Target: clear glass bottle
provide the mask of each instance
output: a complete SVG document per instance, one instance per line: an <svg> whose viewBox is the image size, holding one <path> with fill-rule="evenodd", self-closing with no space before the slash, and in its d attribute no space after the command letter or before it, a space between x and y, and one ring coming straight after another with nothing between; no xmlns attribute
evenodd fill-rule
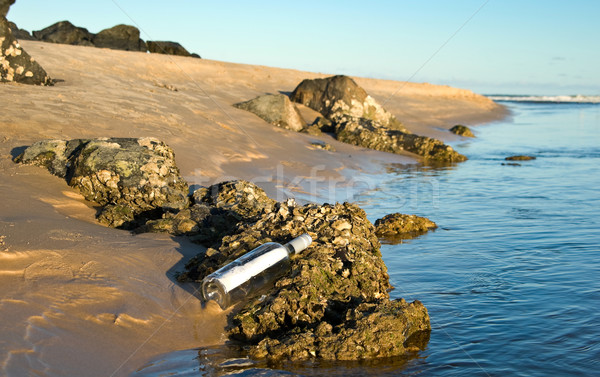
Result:
<svg viewBox="0 0 600 377"><path fill-rule="evenodd" d="M205 301L215 300L223 310L241 300L252 297L261 291L287 272L290 268L290 257L307 248L312 242L311 236L306 233L283 245L273 242L265 243L212 273L205 278L202 283L202 293Z"/></svg>

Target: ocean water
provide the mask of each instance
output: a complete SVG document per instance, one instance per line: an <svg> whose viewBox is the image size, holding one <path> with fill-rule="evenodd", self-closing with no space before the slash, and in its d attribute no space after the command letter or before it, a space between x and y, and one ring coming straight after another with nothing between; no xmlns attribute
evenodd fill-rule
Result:
<svg viewBox="0 0 600 377"><path fill-rule="evenodd" d="M475 128L477 138L454 143L455 148L470 158L467 162L448 167L389 166L386 173L374 177L375 186L353 198L365 209L371 221L393 212L412 213L428 217L438 224L438 230L400 244L383 244L382 251L394 289L391 297L422 301L429 310L432 329L426 348L412 357L351 364L304 363L273 370L264 365L233 359L219 350L189 350L162 356L139 370L134 376L203 376L228 373L240 376L316 375L433 376L500 376L597 375L600 368L600 138L600 104L575 101L557 103L543 99L528 101L506 96L513 117L503 121ZM505 157L519 154L533 155L537 160L507 164Z"/></svg>

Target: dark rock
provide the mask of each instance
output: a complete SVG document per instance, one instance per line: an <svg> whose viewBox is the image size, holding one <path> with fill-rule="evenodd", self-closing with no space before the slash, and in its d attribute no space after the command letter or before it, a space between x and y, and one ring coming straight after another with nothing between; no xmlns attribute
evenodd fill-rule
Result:
<svg viewBox="0 0 600 377"><path fill-rule="evenodd" d="M146 44L140 37L140 31L136 27L122 24L108 29L104 29L94 36L92 42L96 47L130 51L141 51L146 52L147 48Z"/></svg>
<svg viewBox="0 0 600 377"><path fill-rule="evenodd" d="M341 75L319 79L308 79L304 80L295 88L290 97L292 101L297 102L309 107L322 114L327 118L335 122L340 115L349 115L355 117L364 118L376 121L385 126L406 131L400 122L391 114L382 107L359 86L351 78Z"/></svg>
<svg viewBox="0 0 600 377"><path fill-rule="evenodd" d="M463 125L456 125L450 129L450 132L454 133L454 134L465 137L475 137L475 136L471 130L467 127Z"/></svg>
<svg viewBox="0 0 600 377"><path fill-rule="evenodd" d="M219 248L210 248L188 264L188 278L199 281L209 273L269 240L284 243L306 231L315 239L310 247L292 261L292 269L288 275L277 281L274 288L263 297L253 299L243 304L241 310L232 317L228 332L230 338L248 345L251 357L275 359L302 359L315 358L352 360L405 354L410 348L405 342L411 334L431 329L426 309L418 301L408 305L403 301L389 301L388 291L391 287L374 229L363 210L352 204L321 205L309 204L301 207L292 200L282 203L276 203L270 211L265 211L257 221L241 222L233 234L224 237Z"/></svg>
<svg viewBox="0 0 600 377"><path fill-rule="evenodd" d="M329 133L333 133L335 130L333 123L329 120L323 117L317 117L313 123L309 126L304 128L302 132L317 136L322 134L324 132Z"/></svg>
<svg viewBox="0 0 600 377"><path fill-rule="evenodd" d="M0 82L16 82L25 84L40 85L52 85L53 82L42 67L23 49L13 35L9 23L5 17L10 5L14 3L14 0L0 0Z"/></svg>
<svg viewBox="0 0 600 377"><path fill-rule="evenodd" d="M516 155L514 156L506 157L505 160L510 161L525 161L534 160L537 158L533 156L523 155Z"/></svg>
<svg viewBox="0 0 600 377"><path fill-rule="evenodd" d="M523 166L519 163L501 163L502 166L516 166L514 167Z"/></svg>
<svg viewBox="0 0 600 377"><path fill-rule="evenodd" d="M150 53L155 53L181 56L201 58L196 54L191 54L180 44L176 42L166 41L147 41L147 48Z"/></svg>
<svg viewBox="0 0 600 377"><path fill-rule="evenodd" d="M233 106L253 113L269 123L283 128L295 131L300 131L306 126L306 122L302 118L300 114L295 106L285 94L268 94L260 96L248 101L235 104Z"/></svg>
<svg viewBox="0 0 600 377"><path fill-rule="evenodd" d="M15 0L0 0L0 17L6 17L6 16L11 5L14 4Z"/></svg>
<svg viewBox="0 0 600 377"><path fill-rule="evenodd" d="M428 162L461 162L466 160L467 158L457 152L451 147L436 139L412 134L408 134L398 130L393 130L382 126L376 122L363 118L344 117L346 118L340 118L340 122L336 125L336 138L343 142L386 152L395 153L410 152L421 156Z"/></svg>
<svg viewBox="0 0 600 377"><path fill-rule="evenodd" d="M8 23L11 30L13 36L18 40L35 40L28 31L23 29L19 29L17 25L14 23L9 21Z"/></svg>
<svg viewBox="0 0 600 377"><path fill-rule="evenodd" d="M383 238L392 243L400 242L401 240L413 238L421 235L433 229L437 228L437 225L432 221L424 217L420 217L415 215L409 215L398 213L394 213L385 216L375 222L376 233L379 237Z"/></svg>
<svg viewBox="0 0 600 377"><path fill-rule="evenodd" d="M67 180L70 186L77 188L86 199L97 203L104 208L100 213L99 219L108 225L132 228L149 218L159 217L164 211L184 209L189 207L188 186L181 176L175 164L173 151L164 143L154 138L106 138L100 139L50 140L37 142L23 152L15 161L45 167L52 173Z"/></svg>
<svg viewBox="0 0 600 377"><path fill-rule="evenodd" d="M38 31L33 31L33 36L38 40L46 42L75 45L93 46L93 34L88 31L87 29L75 26L68 21L61 21Z"/></svg>

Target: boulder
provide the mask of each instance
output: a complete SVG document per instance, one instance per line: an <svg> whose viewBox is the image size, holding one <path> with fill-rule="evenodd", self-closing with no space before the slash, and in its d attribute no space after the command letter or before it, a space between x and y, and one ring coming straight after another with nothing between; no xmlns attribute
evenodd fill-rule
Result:
<svg viewBox="0 0 600 377"><path fill-rule="evenodd" d="M276 126L294 131L300 131L304 129L306 124L294 104L290 101L289 97L283 94L266 94L245 102L237 103L232 106L251 112L267 122Z"/></svg>
<svg viewBox="0 0 600 377"><path fill-rule="evenodd" d="M365 118L343 117L336 125L336 138L343 142L372 149L393 153L403 153L404 151L416 154L422 157L425 161L430 163L449 162L461 162L466 160L467 158L454 150L453 148L436 139L406 133L402 131L387 128L374 121Z"/></svg>
<svg viewBox="0 0 600 377"><path fill-rule="evenodd" d="M99 139L48 140L35 143L16 158L16 162L38 165L46 168L53 174L66 179L69 185L78 189L86 199L97 203L102 207L98 219L110 226L128 228L133 228L144 222L149 218L159 217L163 212L184 209L189 206L188 186L181 176L175 164L173 151L165 143L153 138L101 138Z"/></svg>
<svg viewBox="0 0 600 377"><path fill-rule="evenodd" d="M276 203L270 211L265 211L258 220L239 223L236 230L223 238L219 247L211 248L188 263L186 278L199 281L214 270L262 244L271 241L284 243L306 232L313 238L313 243L297 257L292 259L292 270L261 297L251 298L239 305L240 310L232 315L227 331L230 338L247 346L251 357L275 360L320 358L325 359L352 360L401 355L414 348L406 341L413 335L430 330L429 318L425 307L418 301L408 304L402 300L390 301L388 292L391 288L386 267L381 257L379 241L364 211L354 204L317 205L311 204L301 206L291 199L286 202Z"/></svg>
<svg viewBox="0 0 600 377"><path fill-rule="evenodd" d="M524 161L535 160L536 158L535 156L521 155L516 155L514 156L506 157L505 160L510 161Z"/></svg>
<svg viewBox="0 0 600 377"><path fill-rule="evenodd" d="M32 35L28 31L23 29L19 29L17 25L13 22L8 21L8 23L11 30L13 36L18 40L35 40Z"/></svg>
<svg viewBox="0 0 600 377"><path fill-rule="evenodd" d="M465 137L475 137L475 136L471 130L467 127L463 125L454 125L449 131L457 135Z"/></svg>
<svg viewBox="0 0 600 377"><path fill-rule="evenodd" d="M11 32L10 24L5 17L10 5L14 3L14 0L0 0L0 82L16 82L25 84L40 85L52 85L53 82L42 67L22 48Z"/></svg>
<svg viewBox="0 0 600 377"><path fill-rule="evenodd" d="M181 56L201 58L196 54L191 54L180 44L176 42L166 41L147 41L147 48L150 53L155 53Z"/></svg>
<svg viewBox="0 0 600 377"><path fill-rule="evenodd" d="M95 46L101 48L107 48L119 50L134 51L141 51L146 52L147 48L146 44L140 37L140 31L136 27L127 25L120 24L111 28L105 29L101 31L93 37L92 41Z"/></svg>
<svg viewBox="0 0 600 377"><path fill-rule="evenodd" d="M75 26L68 21L61 21L38 31L33 31L33 36L38 40L46 42L75 45L93 46L93 42L92 42L94 35L87 30L87 29Z"/></svg>
<svg viewBox="0 0 600 377"><path fill-rule="evenodd" d="M437 228L437 225L432 221L424 217L420 217L415 215L410 215L398 213L393 213L375 221L375 231L378 236L393 244L401 241L401 240L413 238L424 234L430 230Z"/></svg>
<svg viewBox="0 0 600 377"><path fill-rule="evenodd" d="M370 119L379 123L384 126L399 129L406 131L398 120L381 106L350 78L342 75L319 79L308 79L304 80L295 88L290 97L292 101L300 103L320 113L332 121L336 121L339 116L346 115L354 117Z"/></svg>

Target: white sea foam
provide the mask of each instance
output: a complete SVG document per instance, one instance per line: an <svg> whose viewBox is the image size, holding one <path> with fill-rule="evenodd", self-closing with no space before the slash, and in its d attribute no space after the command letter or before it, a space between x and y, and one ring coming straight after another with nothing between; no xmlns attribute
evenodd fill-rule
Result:
<svg viewBox="0 0 600 377"><path fill-rule="evenodd" d="M487 97L495 101L527 102L536 102L559 103L600 103L600 96L580 95L566 95L548 96L526 95L487 95Z"/></svg>

